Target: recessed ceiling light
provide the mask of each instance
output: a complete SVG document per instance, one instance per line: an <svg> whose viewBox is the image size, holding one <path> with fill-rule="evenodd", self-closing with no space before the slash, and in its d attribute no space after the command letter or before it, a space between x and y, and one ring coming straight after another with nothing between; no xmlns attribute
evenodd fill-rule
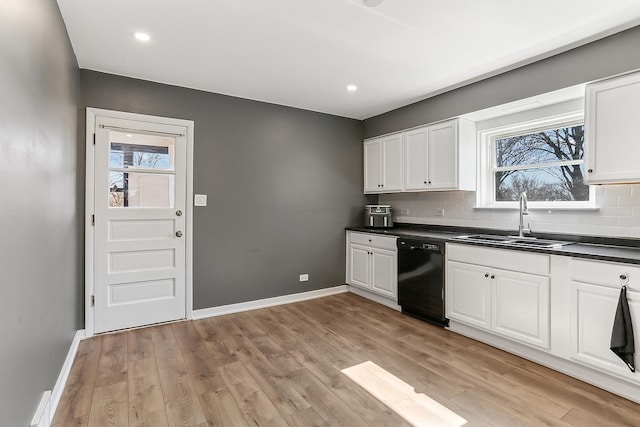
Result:
<svg viewBox="0 0 640 427"><path fill-rule="evenodd" d="M380 5L383 1L384 0L362 0L363 4L369 7L376 7Z"/></svg>
<svg viewBox="0 0 640 427"><path fill-rule="evenodd" d="M149 34L142 32L135 32L133 35L137 40L145 42L149 41L151 38Z"/></svg>
<svg viewBox="0 0 640 427"><path fill-rule="evenodd" d="M130 134L126 134L127 139L128 138L132 138L132 135Z"/></svg>
<svg viewBox="0 0 640 427"><path fill-rule="evenodd" d="M348 85L347 85L346 89L350 92L354 92L357 91L357 86L352 84Z"/></svg>

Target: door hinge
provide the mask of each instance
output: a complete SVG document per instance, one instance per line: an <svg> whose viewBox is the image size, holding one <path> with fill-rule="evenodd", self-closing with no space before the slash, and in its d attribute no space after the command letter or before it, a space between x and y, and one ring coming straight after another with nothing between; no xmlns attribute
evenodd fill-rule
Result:
<svg viewBox="0 0 640 427"><path fill-rule="evenodd" d="M96 135L94 132L93 137L93 145L96 145Z"/></svg>
<svg viewBox="0 0 640 427"><path fill-rule="evenodd" d="M95 216L93 213L92 218L92 226L95 226Z"/></svg>
<svg viewBox="0 0 640 427"><path fill-rule="evenodd" d="M92 295L91 298L91 306L94 307L95 305L95 295Z"/></svg>

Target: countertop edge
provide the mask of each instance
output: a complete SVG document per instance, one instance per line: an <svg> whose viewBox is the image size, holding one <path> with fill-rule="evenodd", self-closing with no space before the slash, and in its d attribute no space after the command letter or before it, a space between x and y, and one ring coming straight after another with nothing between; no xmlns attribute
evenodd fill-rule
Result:
<svg viewBox="0 0 640 427"><path fill-rule="evenodd" d="M630 264L640 264L640 248L611 245L576 242L559 248L536 248L509 246L492 243L455 240L455 237L467 234L463 231L443 231L427 229L421 230L414 228L372 229L364 227L346 227L345 230L366 233L382 235L391 237L406 238L428 239L443 242L492 248L564 256ZM491 234L494 230L487 230Z"/></svg>

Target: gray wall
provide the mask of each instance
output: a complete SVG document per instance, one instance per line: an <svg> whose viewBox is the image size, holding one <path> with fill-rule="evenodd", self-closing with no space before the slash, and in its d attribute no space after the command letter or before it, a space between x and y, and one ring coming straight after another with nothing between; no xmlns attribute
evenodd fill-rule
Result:
<svg viewBox="0 0 640 427"><path fill-rule="evenodd" d="M640 26L628 30L531 64L398 109L364 120L364 136L367 138L432 122L456 116L513 101L640 68Z"/></svg>
<svg viewBox="0 0 640 427"><path fill-rule="evenodd" d="M77 213L76 184L76 157L78 68L55 0L2 0L0 4L0 218L4 230L0 242L0 342L0 424L4 426L23 426L29 423L43 391L53 387L70 346L75 330L82 328L81 302L78 298L80 283L82 257L78 243L81 225Z"/></svg>
<svg viewBox="0 0 640 427"><path fill-rule="evenodd" d="M345 263L344 226L362 224L362 207L367 201L363 195L362 126L360 121L270 104L90 71L81 69L82 106L101 108L193 120L195 124L194 159L194 193L208 194L208 207L194 207L194 308L198 309L313 290L343 284ZM309 282L301 284L297 277L305 272L311 276Z"/></svg>

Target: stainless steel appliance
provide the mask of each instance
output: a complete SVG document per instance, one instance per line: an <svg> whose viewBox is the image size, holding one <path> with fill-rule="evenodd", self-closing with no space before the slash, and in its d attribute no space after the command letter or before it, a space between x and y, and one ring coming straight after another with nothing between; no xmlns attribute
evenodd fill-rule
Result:
<svg viewBox="0 0 640 427"><path fill-rule="evenodd" d="M398 303L402 308L402 312L440 326L448 326L449 321L445 316L445 291L444 270L443 266L445 246L444 242L427 239L411 239L399 238L397 242L398 250Z"/></svg>
<svg viewBox="0 0 640 427"><path fill-rule="evenodd" d="M365 227L372 228L393 228L392 209L390 205L365 205Z"/></svg>

